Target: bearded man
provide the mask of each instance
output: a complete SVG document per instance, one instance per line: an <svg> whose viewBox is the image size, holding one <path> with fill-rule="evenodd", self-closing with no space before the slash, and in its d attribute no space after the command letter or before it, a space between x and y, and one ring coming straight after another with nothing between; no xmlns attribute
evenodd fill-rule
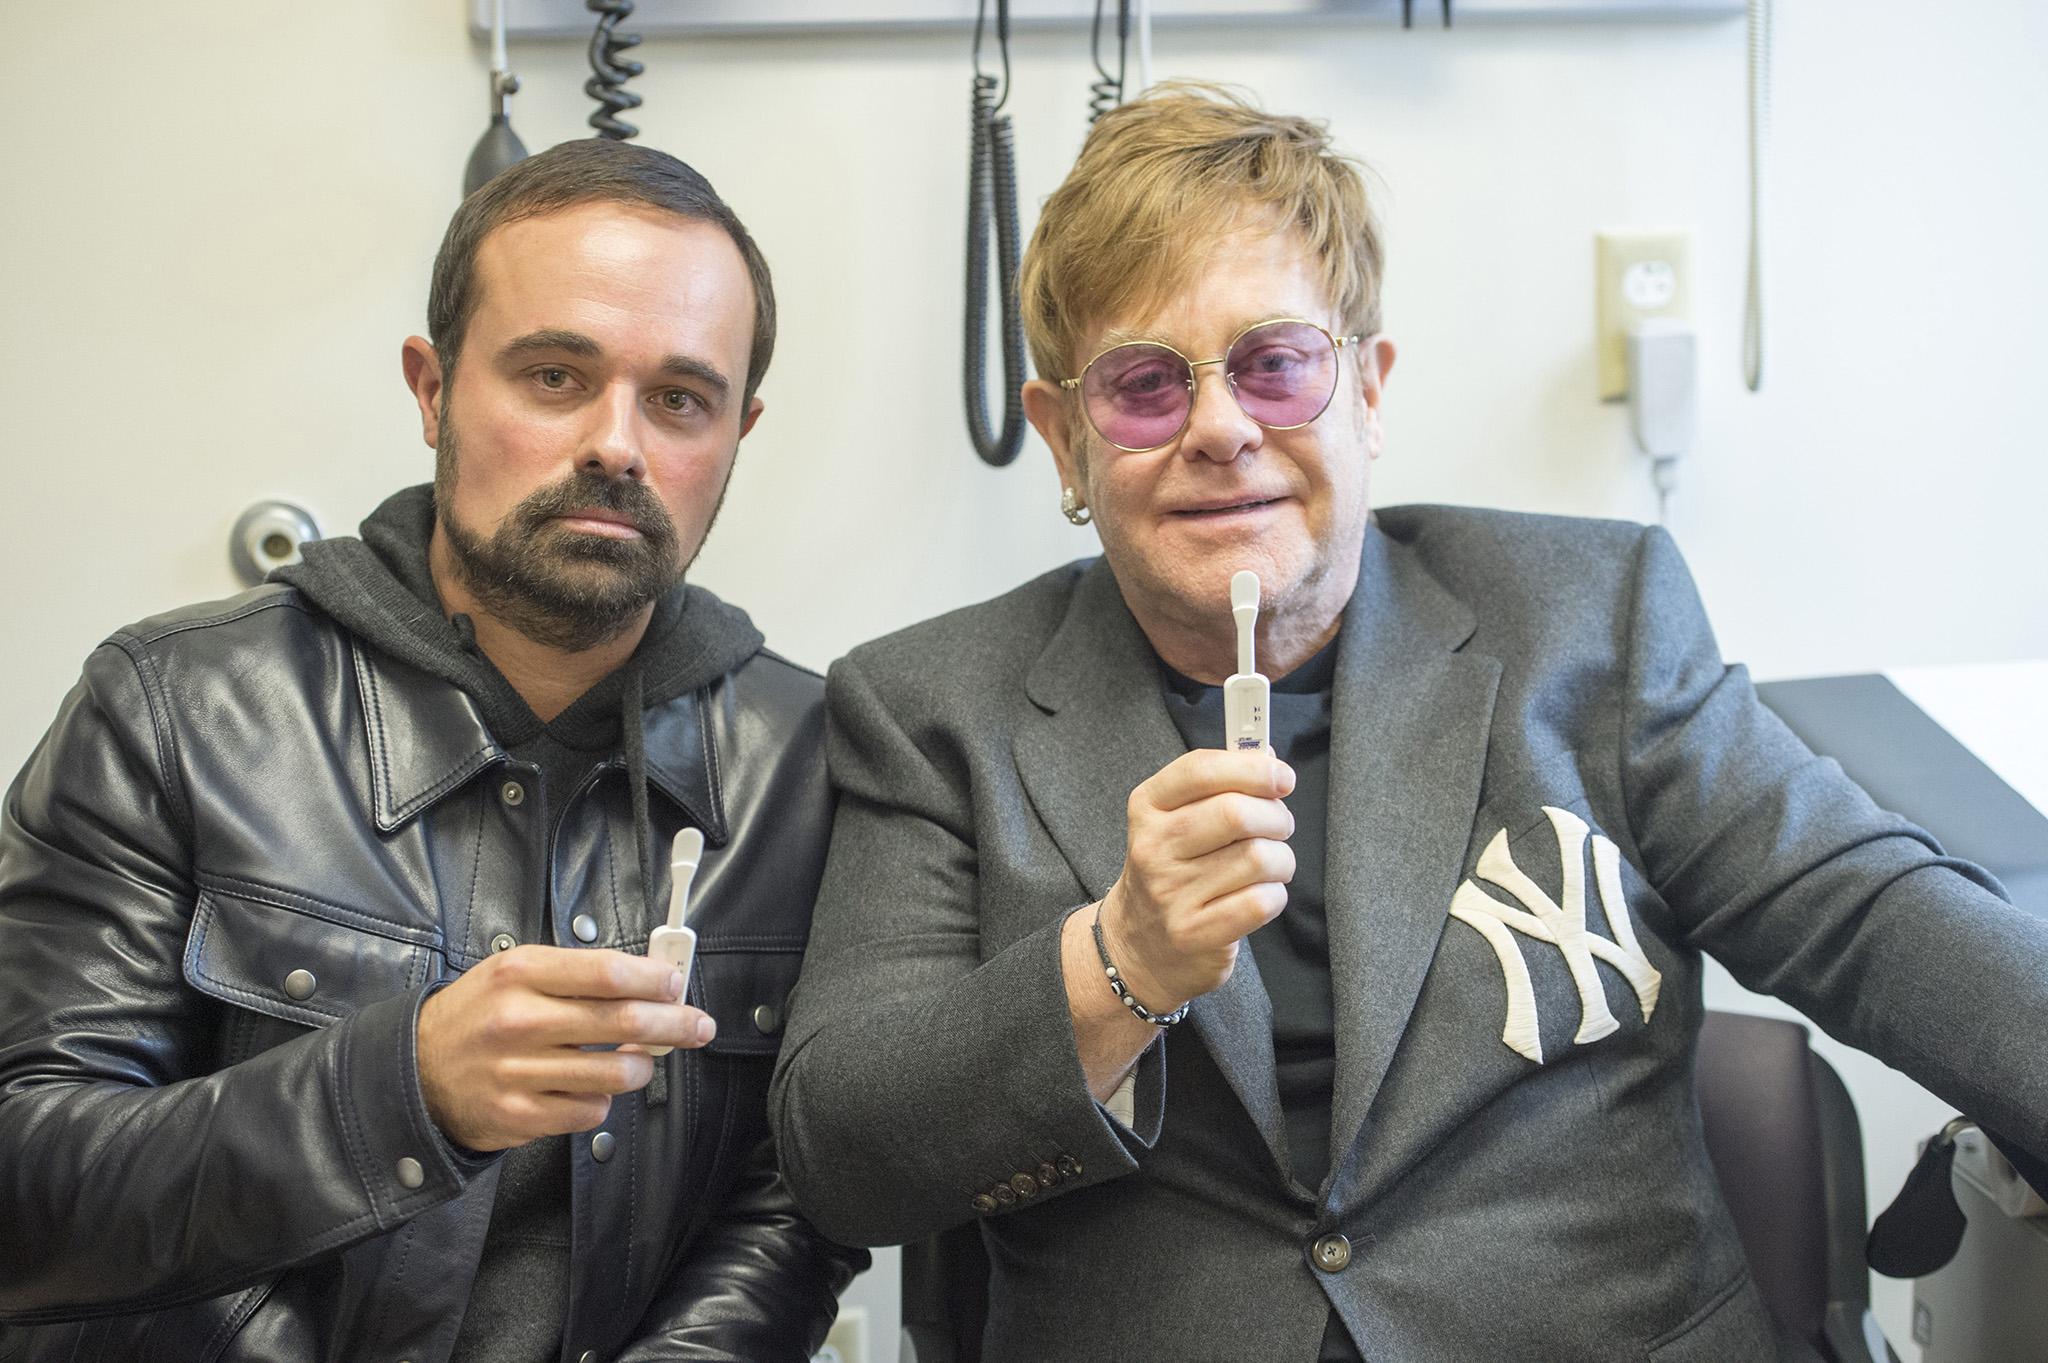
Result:
<svg viewBox="0 0 2048 1363"><path fill-rule="evenodd" d="M699 173L652 149L595 140L564 145L513 167L461 205L435 262L428 339L406 340L402 367L437 459L435 483L393 495L352 538L316 543L272 584L116 631L99 649L7 799L0 845L0 1316L0 1354L12 1359L801 1360L819 1345L861 1253L831 1245L798 1216L776 1172L763 1109L785 1001L802 953L829 822L820 679L769 653L745 614L681 579L713 522L774 345L775 305L767 264L742 224ZM697 962L687 975L645 951L668 906L670 840L687 827L706 840L692 900Z"/></svg>

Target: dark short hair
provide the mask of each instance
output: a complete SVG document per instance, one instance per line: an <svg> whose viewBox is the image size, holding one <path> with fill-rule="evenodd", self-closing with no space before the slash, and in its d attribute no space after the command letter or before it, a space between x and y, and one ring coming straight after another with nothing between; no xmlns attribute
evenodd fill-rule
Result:
<svg viewBox="0 0 2048 1363"><path fill-rule="evenodd" d="M718 226L731 238L745 262L754 294L754 325L743 395L751 400L769 366L776 334L776 308L769 266L749 232L704 176L674 156L643 146L596 137L566 142L514 164L468 196L452 218L435 259L427 308L429 336L446 375L452 376L466 330L479 302L474 261L481 243L496 227L586 203L607 202L643 204Z"/></svg>

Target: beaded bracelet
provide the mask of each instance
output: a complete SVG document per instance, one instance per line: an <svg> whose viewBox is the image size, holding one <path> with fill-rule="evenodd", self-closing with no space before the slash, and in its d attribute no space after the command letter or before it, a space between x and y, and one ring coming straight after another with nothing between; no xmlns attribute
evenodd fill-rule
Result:
<svg viewBox="0 0 2048 1363"><path fill-rule="evenodd" d="M1141 1020L1162 1028L1170 1027L1182 1021L1188 1014L1190 1003L1185 1002L1170 1013L1160 1014L1154 1012L1135 999L1124 982L1118 969L1109 956L1101 924L1101 907L1098 903L1092 926L1092 930L1099 957L1110 986L1122 1004Z"/></svg>

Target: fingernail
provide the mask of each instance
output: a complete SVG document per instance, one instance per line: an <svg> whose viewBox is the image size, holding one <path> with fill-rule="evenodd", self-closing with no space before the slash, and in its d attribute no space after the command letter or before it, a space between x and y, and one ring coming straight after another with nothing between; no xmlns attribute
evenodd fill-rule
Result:
<svg viewBox="0 0 2048 1363"><path fill-rule="evenodd" d="M696 1031L699 1044L707 1044L714 1039L716 1032L716 1026L714 1020L707 1015L699 1019Z"/></svg>
<svg viewBox="0 0 2048 1363"><path fill-rule="evenodd" d="M1284 795L1292 792L1296 784L1296 775L1292 767L1283 761L1276 761L1276 779L1279 790Z"/></svg>
<svg viewBox="0 0 2048 1363"><path fill-rule="evenodd" d="M672 1000L681 998L685 988L685 981L683 975L678 971L672 970L668 979L667 990L669 996Z"/></svg>

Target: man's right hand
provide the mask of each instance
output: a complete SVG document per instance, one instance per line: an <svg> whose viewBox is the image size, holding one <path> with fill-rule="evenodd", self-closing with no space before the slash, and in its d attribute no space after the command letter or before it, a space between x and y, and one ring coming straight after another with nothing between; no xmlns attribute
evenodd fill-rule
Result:
<svg viewBox="0 0 2048 1363"><path fill-rule="evenodd" d="M421 1087L430 1114L449 1141L478 1152L511 1148L537 1138L593 1129L607 1118L612 1095L639 1090L652 1079L654 1058L638 1050L584 1049L613 1046L698 1048L713 1038L712 1018L679 1002L685 983L670 964L614 950L576 950L528 945L492 955L431 996L418 1014L416 1050Z"/></svg>
<svg viewBox="0 0 2048 1363"><path fill-rule="evenodd" d="M1133 791L1127 806L1127 860L1119 878L1101 903L1101 922L1109 951L1131 995L1153 1012L1164 1013L1225 983L1233 970L1239 941L1283 911L1296 860L1286 840L1294 831L1294 818L1281 799L1295 788L1295 772L1283 762L1264 752L1195 749L1169 764Z"/></svg>

